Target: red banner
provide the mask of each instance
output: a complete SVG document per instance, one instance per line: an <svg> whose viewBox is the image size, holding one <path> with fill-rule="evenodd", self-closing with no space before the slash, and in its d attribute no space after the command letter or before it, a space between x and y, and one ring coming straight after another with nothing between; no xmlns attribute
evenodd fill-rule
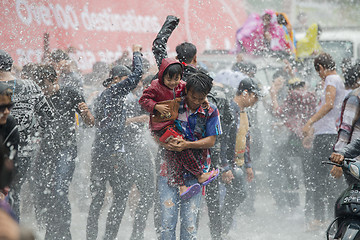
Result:
<svg viewBox="0 0 360 240"><path fill-rule="evenodd" d="M29 62L41 62L43 54L43 39L44 33L49 33L50 49L58 48L65 49L71 46L76 50L73 56L77 61L81 70L89 70L95 61L111 62L120 57L125 50L131 50L132 44L139 43L143 46L146 55L152 60L151 51L151 44L167 15L176 15L181 19L179 26L174 32L169 42L169 50L173 52L177 44L186 41L194 43L200 52L206 49L228 49L233 48L235 32L245 20L247 16L241 1L227 0L209 0L205 1L191 0L178 1L174 0L161 1L157 0L148 1L140 0L75 0L7 0L0 2L1 12L0 48L10 53L17 65L23 65Z"/></svg>

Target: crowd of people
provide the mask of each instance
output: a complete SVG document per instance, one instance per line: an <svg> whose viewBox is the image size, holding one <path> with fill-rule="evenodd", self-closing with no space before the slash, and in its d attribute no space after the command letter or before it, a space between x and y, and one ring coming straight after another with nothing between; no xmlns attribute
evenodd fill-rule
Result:
<svg viewBox="0 0 360 240"><path fill-rule="evenodd" d="M107 184L111 186L112 200L107 216L104 239L116 239L132 189L136 188L139 194L135 211L131 239L144 239L144 233L150 210L154 209L155 230L159 239L176 239L176 228L180 217L180 239L197 239L202 200L206 202L209 219L209 231L212 239L226 239L233 226L237 210L241 211L244 217L255 213L256 175L254 163L263 157L263 145L268 144L272 148L266 156L269 190L279 210L288 207L290 212L300 205L299 185L302 181L305 186L305 217L307 230L326 228L325 224L333 217L333 205L344 184L341 168L334 166L331 170L321 163L331 156L334 161L341 162L341 156L348 154L346 144L357 143L360 105L359 98L360 65L350 63L343 70L342 77L338 74L334 60L318 46L313 47L310 54L314 56L313 65L320 81L316 89L312 88L306 76L301 73L301 62L296 62L294 56L302 57L303 50L297 51L286 15L277 14L284 27L276 31L287 31L292 44L285 44L291 52L281 56L284 64L273 75L268 95L264 90L260 79L256 79L257 66L239 56L237 62L229 69L211 73L197 61L197 47L186 41L177 45L175 58L168 58L167 41L180 22L176 16L168 16L152 44L156 67L143 57L141 45L133 44L132 60L129 54L109 65L103 62L94 63L93 73L82 75L68 52L58 49L46 54L43 63L27 63L19 73L14 71L12 57L6 52L0 49L0 133L2 144L0 150L0 185L1 191L0 222L7 222L8 227L0 223L0 236L6 236L10 239L33 239L34 235L19 227L23 214L22 209L24 204L34 205L36 224L45 230L45 239L72 239L71 228L72 203L69 199L69 190L79 158L78 147L84 144L92 159L79 159L91 162L90 179L90 203L86 225L86 239L98 239L100 214L107 194ZM271 19L273 12L267 12L259 19L262 31L271 31L270 37L263 33L259 35L262 40L271 40L277 33L269 29L276 27ZM259 116L257 102L262 102L268 115L265 123ZM252 42L248 45L243 41L242 49L252 49L255 39L247 39L243 29L237 35ZM20 193L25 182L33 192L28 198ZM277 51L275 46L265 42L260 51ZM298 174L294 168L294 158L300 159L302 172ZM86 129L94 129L92 143L87 142ZM350 183L357 180L346 175L346 180ZM309 30L318 33L317 24ZM263 132L263 125L268 126L267 133ZM151 146L156 146L155 156L151 157L154 152Z"/></svg>

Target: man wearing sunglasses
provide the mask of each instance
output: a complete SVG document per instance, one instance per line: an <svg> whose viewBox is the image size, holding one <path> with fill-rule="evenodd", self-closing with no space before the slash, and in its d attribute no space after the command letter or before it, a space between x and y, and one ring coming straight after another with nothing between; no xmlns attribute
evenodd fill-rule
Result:
<svg viewBox="0 0 360 240"><path fill-rule="evenodd" d="M5 162L3 167L0 173L0 182L4 184L0 188L0 199L6 195L8 191L8 186L10 186L12 178L13 165L13 161L17 159L17 153L19 141L19 134L15 119L11 115L10 117L10 112L14 105L15 104L11 101L12 91L5 85L0 83L0 135L1 141L3 146L0 146L3 149L1 151L5 153Z"/></svg>
<svg viewBox="0 0 360 240"><path fill-rule="evenodd" d="M14 104L14 107L12 113L16 121L20 135L20 138L18 154L18 159L14 161L14 179L11 186L11 194L13 201L13 209L16 215L20 217L20 190L23 183L25 182L30 165L30 161L35 149L35 133L38 131L39 127L45 127L47 124L54 116L53 112L41 90L34 82L29 80L17 79L11 72L13 61L11 57L7 52L0 50L0 83L5 85L12 90L12 94L11 98Z"/></svg>

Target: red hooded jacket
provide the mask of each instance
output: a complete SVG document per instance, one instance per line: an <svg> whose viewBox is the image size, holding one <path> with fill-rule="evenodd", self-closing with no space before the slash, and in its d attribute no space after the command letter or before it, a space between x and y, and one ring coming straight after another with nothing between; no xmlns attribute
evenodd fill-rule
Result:
<svg viewBox="0 0 360 240"><path fill-rule="evenodd" d="M174 92L163 84L163 75L166 68L173 64L180 64L183 66L180 62L173 58L164 58L159 68L158 79L152 81L151 85L143 91L143 94L139 100L139 104L148 112L153 115L155 105L159 102L164 101L170 100L174 99ZM153 131L157 131L162 129L170 124L173 124L173 121L161 122L160 123L156 122L152 122L150 118L150 129ZM181 79L179 85L174 89L175 93L175 97L182 97L185 93L185 89L186 83Z"/></svg>

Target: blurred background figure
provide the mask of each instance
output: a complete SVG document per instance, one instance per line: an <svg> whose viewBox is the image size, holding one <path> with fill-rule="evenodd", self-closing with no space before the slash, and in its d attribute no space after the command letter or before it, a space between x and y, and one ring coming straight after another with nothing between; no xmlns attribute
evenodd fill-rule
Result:
<svg viewBox="0 0 360 240"><path fill-rule="evenodd" d="M82 75L78 72L76 62L72 60L66 52L60 49L56 49L51 53L50 58L50 62L56 71L58 76L58 81L60 86L67 86L72 88L78 90L84 95Z"/></svg>

